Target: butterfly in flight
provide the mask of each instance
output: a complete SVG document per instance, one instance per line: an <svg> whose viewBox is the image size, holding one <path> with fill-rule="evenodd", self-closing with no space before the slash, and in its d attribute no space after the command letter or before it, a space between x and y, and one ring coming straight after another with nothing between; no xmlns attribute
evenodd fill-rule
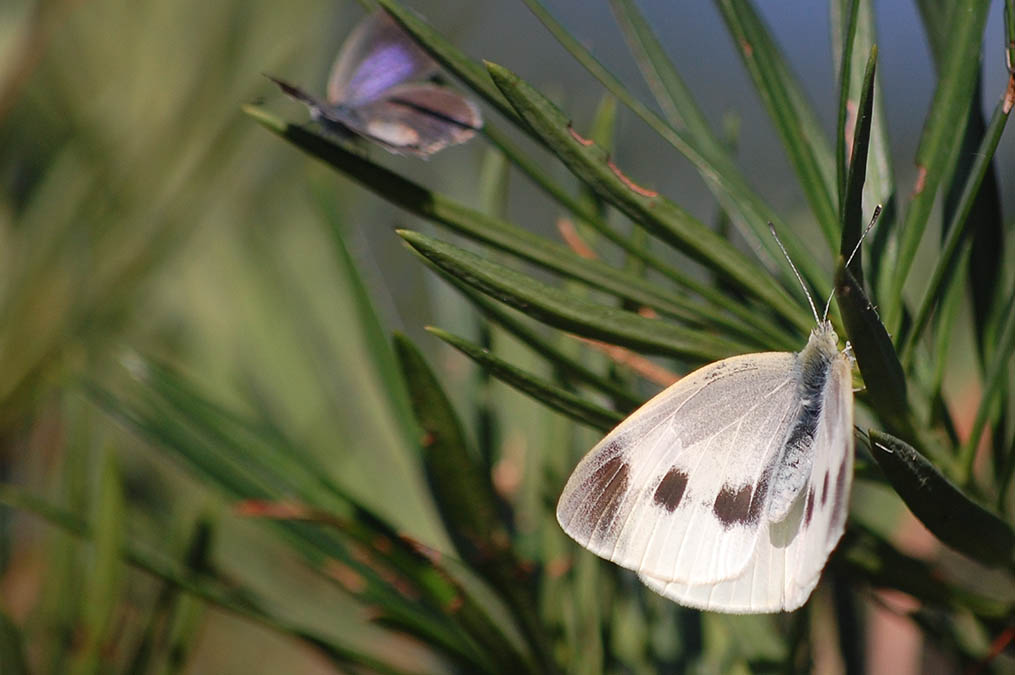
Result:
<svg viewBox="0 0 1015 675"><path fill-rule="evenodd" d="M307 106L313 119L329 131L341 136L356 134L376 143L394 154L409 154L425 158L446 147L468 141L482 126L482 117L476 104L450 88L427 81L438 73L438 66L386 12L378 9L359 23L342 46L329 76L325 100L320 99L285 81L269 76L285 94Z"/></svg>

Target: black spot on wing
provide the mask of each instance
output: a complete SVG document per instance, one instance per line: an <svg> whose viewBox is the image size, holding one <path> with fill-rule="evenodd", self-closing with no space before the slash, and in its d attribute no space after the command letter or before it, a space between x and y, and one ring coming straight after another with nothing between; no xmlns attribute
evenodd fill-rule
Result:
<svg viewBox="0 0 1015 675"><path fill-rule="evenodd" d="M593 473L589 480L588 487L590 494L596 495L590 507L589 516L589 522L596 522L596 529L601 534L609 529L612 523L620 504L621 498L627 489L630 471L629 466L619 454L608 460Z"/></svg>
<svg viewBox="0 0 1015 675"><path fill-rule="evenodd" d="M654 502L664 508L671 513L679 506L685 491L689 478L686 473L675 468L671 468L665 475L659 484L654 494Z"/></svg>
<svg viewBox="0 0 1015 675"><path fill-rule="evenodd" d="M815 492L813 486L811 486L808 491L806 501L804 516L804 527L808 526L811 520L813 512L815 497Z"/></svg>
<svg viewBox="0 0 1015 675"><path fill-rule="evenodd" d="M713 505L713 513L727 530L735 524L745 524L750 522L751 504L753 489L751 485L745 485L735 489L725 484L721 489Z"/></svg>
<svg viewBox="0 0 1015 675"><path fill-rule="evenodd" d="M827 470L824 474L820 497L821 506L824 507L826 503L828 494L829 473Z"/></svg>

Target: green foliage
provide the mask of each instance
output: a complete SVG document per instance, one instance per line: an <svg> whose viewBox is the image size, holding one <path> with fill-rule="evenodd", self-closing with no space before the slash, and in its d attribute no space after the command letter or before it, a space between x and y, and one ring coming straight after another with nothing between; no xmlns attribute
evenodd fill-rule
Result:
<svg viewBox="0 0 1015 675"><path fill-rule="evenodd" d="M897 186L884 114L870 1L832 0L832 42L839 81L835 138L828 138L767 24L749 0L717 0L719 11L802 189L813 226L790 227L754 189L728 141L715 130L634 0L611 0L614 14L663 116L641 101L536 0L524 4L608 93L587 138L566 109L503 65L473 60L397 0L379 1L489 112L480 207L423 184L414 168L254 105L234 106L248 91L210 92L203 82L179 83L168 117L192 124L180 153L182 127L152 127L152 108L125 113L98 95L94 110L75 110L45 156L29 157L41 139L19 139L14 124L31 129L0 86L0 155L34 160L24 176L0 172L4 185L29 184L2 212L11 248L1 287L0 407L4 468L58 445L60 470L36 482L4 470L0 490L0 573L17 581L20 541L13 522L46 523L47 580L32 617L0 598L0 671L178 673L200 658L202 633L219 618L289 640L335 668L385 673L474 672L798 672L837 659L862 672L863 608L898 590L914 600L899 611L955 666L1003 671L1014 663L1004 643L1015 608L1015 411L1012 406L1015 323L1011 219L1004 221L995 157L1015 96L1015 72L987 121L979 112L980 52L1002 42L984 34L988 3L918 3L939 77L925 114L914 188ZM556 526L553 504L578 456L649 395L648 373L692 368L740 352L800 349L813 322L794 279L767 232L772 222L810 287L835 297L831 319L853 348L863 383L856 395L861 452L848 529L811 602L791 616L723 616L687 610L649 592L630 574L579 549ZM447 282L430 293L444 327L426 329L469 360L436 360L433 341L414 324L392 339L357 257L346 199L361 187L400 210L396 240L407 247L415 285ZM628 110L695 167L735 236L703 222L655 189L649 170L615 164L616 123ZM202 287L159 327L139 321L144 298L182 291L170 281L211 204L243 224L242 251L224 250ZM204 50L215 82L246 82L245 4L237 0L200 16L219 40ZM507 217L509 167L524 176L573 224L567 246ZM264 344L223 367L217 356L235 349L227 337L206 354L171 327L181 316L213 325L223 317ZM177 44L169 31L155 46L129 35L136 57L116 82L154 77L159 53ZM54 2L24 16L26 34L43 41L65 3ZM77 80L57 75L65 90L32 91L31 112L70 100ZM924 548L908 548L898 526L907 510L928 528ZM299 162L295 149L349 179L342 187ZM85 35L109 17L74 15L68 36ZM879 223L847 266L875 205L885 206ZM206 119L190 120L187 107L210 98L222 101ZM101 92L102 63L81 62L82 78ZM1007 54L1015 53L1015 11L1005 2ZM230 266L242 267L221 295L208 290ZM216 193L223 174L238 174L231 202ZM310 213L317 230L289 232L289 220ZM133 18L158 23L168 17L148 8ZM467 382L459 375L467 361L482 373Z"/></svg>

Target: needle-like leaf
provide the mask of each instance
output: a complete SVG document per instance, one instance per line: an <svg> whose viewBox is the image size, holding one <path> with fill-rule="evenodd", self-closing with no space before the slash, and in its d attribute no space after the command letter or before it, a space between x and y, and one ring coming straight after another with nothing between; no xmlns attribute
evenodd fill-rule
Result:
<svg viewBox="0 0 1015 675"><path fill-rule="evenodd" d="M911 510L932 533L949 546L981 562L1010 569L1015 563L1015 531L1005 522L973 501L942 475L927 459L908 444L893 436L876 430L870 430L871 451L896 491Z"/></svg>

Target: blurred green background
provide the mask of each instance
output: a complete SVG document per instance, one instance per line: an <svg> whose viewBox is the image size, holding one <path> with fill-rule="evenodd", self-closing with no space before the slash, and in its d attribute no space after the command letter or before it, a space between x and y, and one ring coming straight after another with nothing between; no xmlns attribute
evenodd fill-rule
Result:
<svg viewBox="0 0 1015 675"><path fill-rule="evenodd" d="M214 557L290 619L380 651L414 669L441 669L433 654L403 640L388 650L389 635L367 624L362 608L307 570L263 526L232 514L230 503L203 488L93 403L82 383L116 383L142 353L191 376L208 398L277 428L317 460L331 478L396 525L438 548L447 546L416 459L409 455L382 379L369 357L371 333L359 318L354 279L361 275L387 330L401 330L423 347L455 400L472 401L479 391L473 366L421 330L427 323L468 334L475 320L462 301L410 255L392 229L424 226L274 137L242 113L241 105L256 102L288 119L302 121L306 110L284 98L261 74L270 73L319 91L337 48L363 10L352 2L241 0L49 0L0 2L0 481L16 484L84 516L95 507L107 455L116 455L126 490L124 537L157 551L184 551L199 516L218 522ZM647 1L643 6L708 113L716 120L732 110L740 118L739 155L754 186L792 223L808 216L784 155L712 6L693 15ZM94 555L35 517L0 509L0 608L24 629L36 664L78 639L53 620L95 600L84 580ZM431 1L413 5L467 54L506 65L550 94L585 127L591 120L602 91L517 2ZM913 156L934 78L914 7L894 1L878 7L878 22L891 27L881 53L886 112L900 158ZM188 660L189 672L334 672L313 649L235 616L209 609ZM826 9L795 2L793 7L761 8L811 95L830 135L835 126L836 85L829 49ZM620 114L616 160L707 222L715 205L694 169L657 141L633 116ZM480 205L485 141L479 140L422 162L373 151L370 157L468 205ZM647 94L606 6L576 7L563 1L549 4L560 19L640 94ZM553 450L531 445L561 424L558 416L508 388L492 384L489 395L502 420L501 442L537 454ZM554 233L551 202L514 176L507 210L513 220L540 234ZM123 626L125 645L139 630L129 611L157 595L157 583L141 573L123 571L121 605L111 620ZM1006 214L1015 209L1015 142L1009 132L995 161ZM1005 78L1000 48L985 54L983 101L992 107ZM333 228L340 228L357 270L334 250ZM1000 35L1000 3L995 3L986 34ZM899 185L912 184L913 166L898 160ZM583 430L576 444L591 447L597 434ZM535 363L533 358L515 349L515 363ZM950 391L957 401L967 383L959 380Z"/></svg>

